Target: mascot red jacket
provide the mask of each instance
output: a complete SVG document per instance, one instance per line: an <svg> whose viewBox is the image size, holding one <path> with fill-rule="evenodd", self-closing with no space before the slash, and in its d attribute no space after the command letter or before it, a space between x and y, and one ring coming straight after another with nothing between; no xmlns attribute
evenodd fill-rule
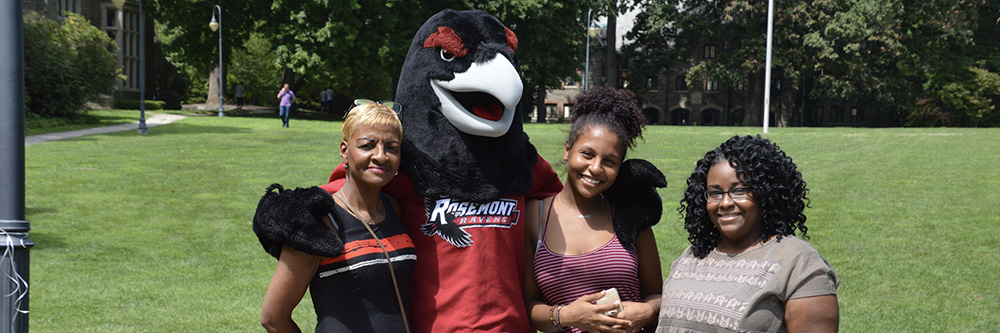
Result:
<svg viewBox="0 0 1000 333"><path fill-rule="evenodd" d="M383 190L401 202L404 227L416 246L417 259L410 304L410 322L414 332L502 331L509 332L532 331L523 302L521 289L525 266L524 221L525 200L546 198L559 192L562 186L551 166L539 156L523 130L519 103L523 89L516 51L518 38L496 18L482 11L461 11L445 10L429 18L414 36L402 69L395 100L403 106L400 116L403 125L402 170ZM332 194L342 186L345 177L343 168L337 167L323 188Z"/></svg>

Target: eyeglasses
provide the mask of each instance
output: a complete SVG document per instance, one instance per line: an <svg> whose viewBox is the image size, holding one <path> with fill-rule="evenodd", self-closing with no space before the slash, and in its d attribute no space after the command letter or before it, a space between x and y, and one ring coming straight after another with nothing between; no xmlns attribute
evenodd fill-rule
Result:
<svg viewBox="0 0 1000 333"><path fill-rule="evenodd" d="M737 187L728 191L712 190L708 190L706 193L706 198L709 203L717 203L723 201L725 195L728 194L733 201L742 202L748 200L749 196L752 191L751 187Z"/></svg>
<svg viewBox="0 0 1000 333"><path fill-rule="evenodd" d="M375 101L367 99L355 99L353 107L374 103L375 104L383 105L394 111L401 120L402 104L396 102L390 101Z"/></svg>

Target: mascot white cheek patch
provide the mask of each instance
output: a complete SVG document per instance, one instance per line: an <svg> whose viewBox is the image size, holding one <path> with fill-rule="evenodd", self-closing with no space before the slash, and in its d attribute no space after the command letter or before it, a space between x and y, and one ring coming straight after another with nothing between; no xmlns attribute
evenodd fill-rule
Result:
<svg viewBox="0 0 1000 333"><path fill-rule="evenodd" d="M448 81L430 80L431 86L441 103L441 113L460 131L474 135L488 137L498 137L504 135L509 129L514 117L514 111L523 90L523 85L514 65L504 57L498 54L492 59L482 63L474 62L466 72L456 73L454 79Z"/></svg>

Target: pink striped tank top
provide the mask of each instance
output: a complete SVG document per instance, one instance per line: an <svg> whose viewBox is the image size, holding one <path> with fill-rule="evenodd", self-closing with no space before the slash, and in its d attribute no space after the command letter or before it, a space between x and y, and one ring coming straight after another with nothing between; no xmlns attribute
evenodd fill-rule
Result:
<svg viewBox="0 0 1000 333"><path fill-rule="evenodd" d="M638 270L638 256L634 245L624 246L620 243L616 235L606 244L590 252L578 255L565 255L554 253L546 246L544 237L553 203L550 200L548 211L544 220L538 243L536 247L533 265L535 279L549 305L568 304L585 295L599 292L613 287L617 288L622 301L640 302ZM580 332L575 327L572 332Z"/></svg>

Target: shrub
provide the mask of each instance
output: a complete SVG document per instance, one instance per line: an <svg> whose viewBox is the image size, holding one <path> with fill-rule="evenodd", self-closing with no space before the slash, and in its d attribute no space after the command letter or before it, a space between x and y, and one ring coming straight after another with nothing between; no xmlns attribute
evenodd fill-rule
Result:
<svg viewBox="0 0 1000 333"><path fill-rule="evenodd" d="M73 117L81 109L85 102L96 97L100 94L112 92L116 78L120 75L120 69L116 67L116 59L117 46L106 33L95 27L80 15L70 13L62 23L44 17L34 11L26 11L24 15L24 44L25 58L25 90L27 111L48 117Z"/></svg>
<svg viewBox="0 0 1000 333"><path fill-rule="evenodd" d="M43 117L35 113L27 112L25 115L25 129L33 129L50 128L74 125L91 124L100 123L100 119L84 112L81 112L68 117Z"/></svg>
<svg viewBox="0 0 1000 333"><path fill-rule="evenodd" d="M182 106L180 98L176 92L172 91L165 91L161 96L163 99L164 105L164 109L177 110L181 110Z"/></svg>
<svg viewBox="0 0 1000 333"><path fill-rule="evenodd" d="M114 109L135 110L140 110L140 105L139 100L124 99L115 100ZM145 110L161 110L165 109L167 103L165 101L147 100L145 102Z"/></svg>
<svg viewBox="0 0 1000 333"><path fill-rule="evenodd" d="M976 67L970 67L965 75L954 81L935 89L931 95L917 100L917 108L908 115L906 126L949 126L972 127L987 127L1000 125L1000 78L1000 74Z"/></svg>
<svg viewBox="0 0 1000 333"><path fill-rule="evenodd" d="M297 98L294 104L296 108L300 109L317 111L321 110L321 106L319 102L314 100L302 99L301 100Z"/></svg>

